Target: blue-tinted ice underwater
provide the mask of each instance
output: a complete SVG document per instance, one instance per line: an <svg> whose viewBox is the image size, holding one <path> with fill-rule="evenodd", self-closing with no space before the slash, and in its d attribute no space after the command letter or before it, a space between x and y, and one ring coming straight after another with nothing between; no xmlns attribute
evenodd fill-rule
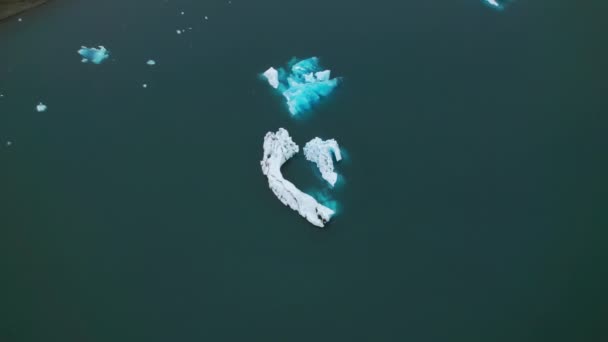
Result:
<svg viewBox="0 0 608 342"><path fill-rule="evenodd" d="M339 84L340 78L330 78L331 71L322 69L319 64L319 60L316 56L301 60L293 59L288 64L289 73L282 68L276 69L270 68L262 74L268 81L270 85L278 91L285 97L290 113L294 115L308 111L324 97L327 97Z"/></svg>
<svg viewBox="0 0 608 342"><path fill-rule="evenodd" d="M83 46L78 50L78 54L79 54L83 57L82 62L84 63L91 62L95 64L99 64L109 57L109 51L105 47L101 46L98 48L88 48Z"/></svg>

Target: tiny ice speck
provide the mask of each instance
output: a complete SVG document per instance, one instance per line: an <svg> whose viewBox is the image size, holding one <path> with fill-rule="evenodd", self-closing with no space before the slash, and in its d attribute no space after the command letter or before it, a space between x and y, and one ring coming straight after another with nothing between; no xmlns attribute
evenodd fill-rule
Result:
<svg viewBox="0 0 608 342"><path fill-rule="evenodd" d="M41 102L36 106L36 111L39 112L45 112L47 110L47 106Z"/></svg>

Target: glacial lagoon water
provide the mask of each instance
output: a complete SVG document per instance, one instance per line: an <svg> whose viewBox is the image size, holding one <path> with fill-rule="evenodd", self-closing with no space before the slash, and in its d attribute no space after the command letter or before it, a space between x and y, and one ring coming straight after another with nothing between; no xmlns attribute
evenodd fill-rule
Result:
<svg viewBox="0 0 608 342"><path fill-rule="evenodd" d="M434 1L307 1L305 8L297 1L59 0L0 24L0 201L0 341L163 341L604 341L606 235L606 122L604 94L606 50L602 28L605 4L564 1L513 1L504 11L496 11L477 0ZM349 152L335 167L340 177L332 190L301 152L283 168L284 177L340 209L326 229L317 229L276 200L260 170L264 134L284 126L300 146L315 137L334 138ZM281 66L292 57L318 56L322 65L344 81L306 116L292 118L283 98L257 76L270 66ZM104 45L112 55L101 64L81 63L77 48ZM39 101L49 107L45 113L34 110Z"/></svg>

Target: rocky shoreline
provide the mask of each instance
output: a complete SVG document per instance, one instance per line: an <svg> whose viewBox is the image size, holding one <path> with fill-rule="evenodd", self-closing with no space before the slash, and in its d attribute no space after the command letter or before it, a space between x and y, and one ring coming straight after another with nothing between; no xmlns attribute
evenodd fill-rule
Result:
<svg viewBox="0 0 608 342"><path fill-rule="evenodd" d="M47 2L49 0L0 0L0 21L5 19L16 15L22 12L40 5Z"/></svg>

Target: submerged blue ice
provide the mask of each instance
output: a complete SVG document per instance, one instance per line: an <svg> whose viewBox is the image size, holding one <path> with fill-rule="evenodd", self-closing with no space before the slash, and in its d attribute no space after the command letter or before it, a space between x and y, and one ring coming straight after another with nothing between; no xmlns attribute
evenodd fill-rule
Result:
<svg viewBox="0 0 608 342"><path fill-rule="evenodd" d="M278 70L271 68L264 72L262 76L266 77L272 87L276 89L285 97L290 113L294 115L305 112L309 110L324 97L327 97L339 84L341 78L335 78L331 79L331 70L322 70L319 64L319 60L316 56L311 58L300 60L294 59L288 65L290 73L281 68Z"/></svg>
<svg viewBox="0 0 608 342"><path fill-rule="evenodd" d="M105 47L101 46L98 48L89 48L82 46L77 52L83 57L82 62L84 63L91 62L95 64L99 64L109 57L109 51Z"/></svg>

